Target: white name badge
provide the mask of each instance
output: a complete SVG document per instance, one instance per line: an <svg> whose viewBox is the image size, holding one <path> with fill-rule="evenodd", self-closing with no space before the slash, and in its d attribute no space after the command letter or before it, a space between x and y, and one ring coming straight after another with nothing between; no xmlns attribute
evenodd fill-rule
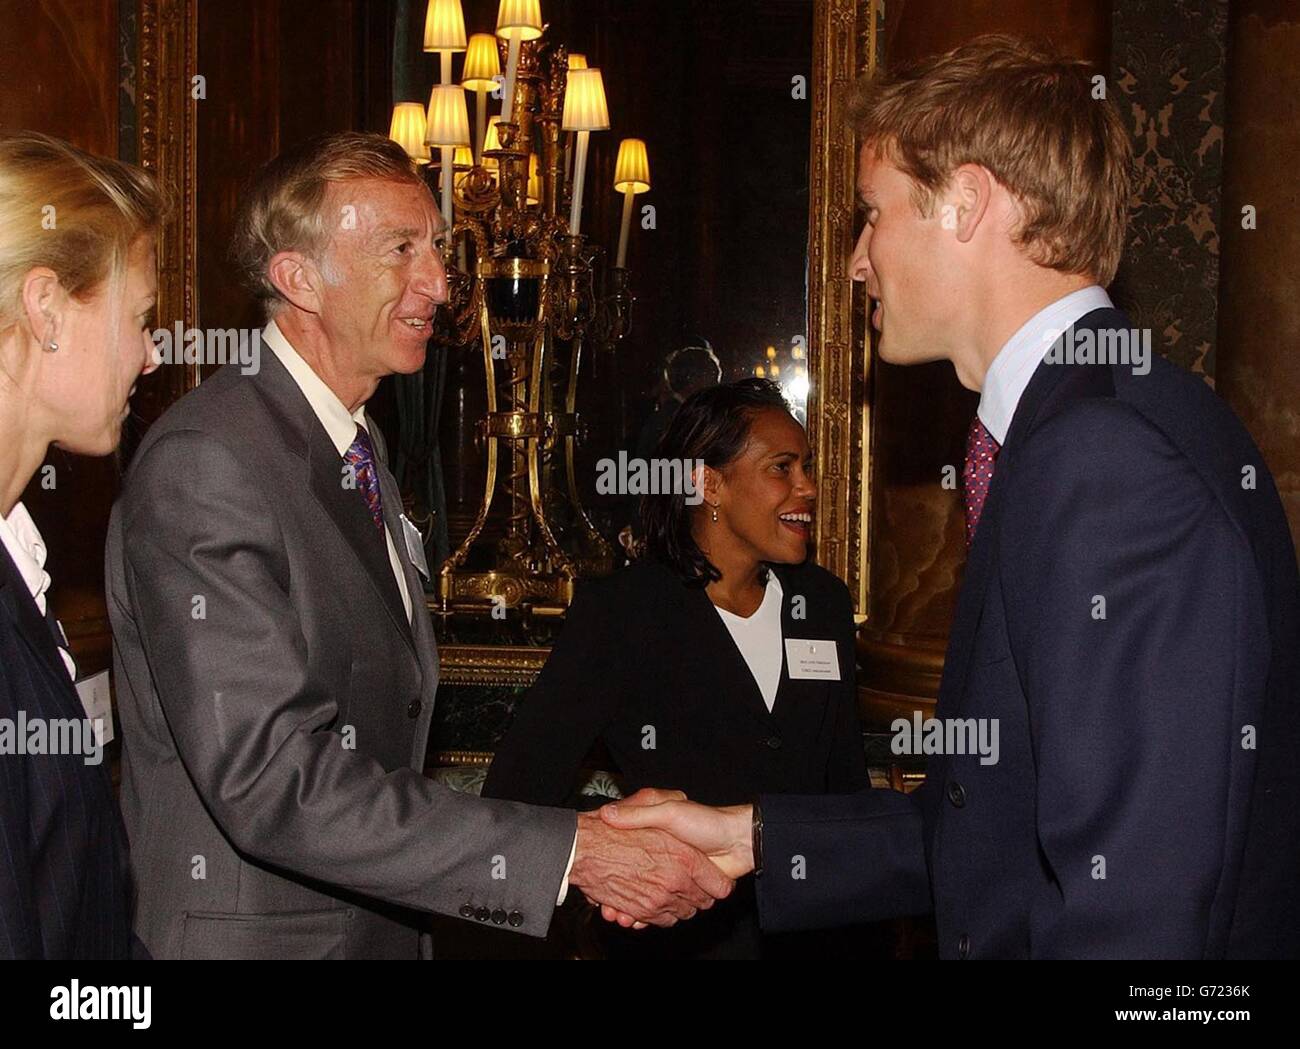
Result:
<svg viewBox="0 0 1300 1049"><path fill-rule="evenodd" d="M114 739L109 678L109 672L105 670L90 677L77 682L75 686L87 717L95 727L99 746L103 746Z"/></svg>
<svg viewBox="0 0 1300 1049"><path fill-rule="evenodd" d="M402 529L409 558L425 580L431 580L421 534L414 524L404 514L400 514Z"/></svg>
<svg viewBox="0 0 1300 1049"><path fill-rule="evenodd" d="M786 658L788 674L791 679L807 679L837 681L841 680L836 643L830 640L789 639L785 639Z"/></svg>

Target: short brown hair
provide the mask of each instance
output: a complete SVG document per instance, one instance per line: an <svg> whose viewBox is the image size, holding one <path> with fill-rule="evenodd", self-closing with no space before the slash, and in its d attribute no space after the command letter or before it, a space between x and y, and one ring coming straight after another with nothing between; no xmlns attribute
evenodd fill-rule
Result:
<svg viewBox="0 0 1300 1049"><path fill-rule="evenodd" d="M863 144L870 144L916 182L918 209L928 214L936 194L963 163L983 165L1020 203L1024 219L1016 233L1017 242L1035 263L1067 273L1089 275L1103 285L1113 280L1124 246L1132 182L1132 144L1111 102L1094 97L1094 70L1084 61L1065 58L1012 36L984 35L947 52L881 75L864 77L850 88L846 112Z"/></svg>
<svg viewBox="0 0 1300 1049"><path fill-rule="evenodd" d="M129 251L139 237L156 233L163 219L166 202L152 176L140 168L86 152L62 140L32 130L0 133L0 331L9 328L21 315L21 285L26 274L39 265L53 269L66 293L84 299L93 294L107 279L125 271Z"/></svg>
<svg viewBox="0 0 1300 1049"><path fill-rule="evenodd" d="M325 197L330 184L356 179L377 179L425 185L405 151L398 143L378 133L342 132L312 138L272 159L259 170L246 190L236 220L231 255L248 289L269 313L283 299L266 274L271 259L281 251L298 251L319 260L329 242L331 226L324 214Z"/></svg>

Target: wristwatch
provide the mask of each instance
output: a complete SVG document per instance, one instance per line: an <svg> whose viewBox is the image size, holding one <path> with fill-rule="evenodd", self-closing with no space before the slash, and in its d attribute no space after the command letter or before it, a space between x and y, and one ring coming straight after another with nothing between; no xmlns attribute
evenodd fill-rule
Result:
<svg viewBox="0 0 1300 1049"><path fill-rule="evenodd" d="M763 857L762 844L763 824L761 807L757 799L752 803L752 848L754 867L753 872L756 877L763 873Z"/></svg>

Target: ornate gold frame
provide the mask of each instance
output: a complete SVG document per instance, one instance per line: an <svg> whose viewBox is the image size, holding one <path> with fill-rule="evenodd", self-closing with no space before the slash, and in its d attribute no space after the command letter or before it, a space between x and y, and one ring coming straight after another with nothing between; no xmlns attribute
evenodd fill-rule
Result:
<svg viewBox="0 0 1300 1049"><path fill-rule="evenodd" d="M196 236L196 171L197 103L191 93L191 79L197 67L197 0L140 0L137 79L139 163L154 174L168 192L173 206L158 237L158 324L166 328L178 320L191 325L197 317ZM152 418L200 381L199 363L170 365L146 387L149 403L145 414Z"/></svg>
<svg viewBox="0 0 1300 1049"><path fill-rule="evenodd" d="M813 120L810 148L810 199L808 281L809 352L812 379L808 409L808 429L817 465L819 493L814 529L817 561L847 582L860 620L866 615L869 577L869 503L870 415L867 388L871 358L866 332L863 294L845 274L856 236L855 215L856 141L843 116L843 90L859 76L874 69L884 0L816 0L814 13Z"/></svg>

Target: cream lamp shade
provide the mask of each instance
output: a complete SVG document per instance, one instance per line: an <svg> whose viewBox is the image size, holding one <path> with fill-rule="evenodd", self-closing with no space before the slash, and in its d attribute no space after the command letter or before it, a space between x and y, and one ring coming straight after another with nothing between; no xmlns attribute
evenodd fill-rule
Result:
<svg viewBox="0 0 1300 1049"><path fill-rule="evenodd" d="M498 133L496 128L501 119L500 116L493 116L489 118L483 147L482 166L492 172L497 172L499 165L497 159L488 155L489 151L499 150L501 146Z"/></svg>
<svg viewBox="0 0 1300 1049"><path fill-rule="evenodd" d="M531 41L541 36L543 28L540 9L540 0L501 0L498 13L496 36L504 40L516 39L520 41Z"/></svg>
<svg viewBox="0 0 1300 1049"><path fill-rule="evenodd" d="M585 55L578 53L573 53L568 56L568 62L567 67L569 70L578 69L584 69L588 68L588 62Z"/></svg>
<svg viewBox="0 0 1300 1049"><path fill-rule="evenodd" d="M465 24L461 0L429 0L426 15L423 46L424 52L461 52L466 50L467 44Z"/></svg>
<svg viewBox="0 0 1300 1049"><path fill-rule="evenodd" d="M501 74L500 62L495 38L492 34L476 33L469 37L462 75L462 83L465 89L491 91L495 86L495 78Z"/></svg>
<svg viewBox="0 0 1300 1049"><path fill-rule="evenodd" d="M394 107L390 127L389 137L403 147L410 157L420 163L429 163L429 152L425 144L426 125L425 106L419 102L399 102Z"/></svg>
<svg viewBox="0 0 1300 1049"><path fill-rule="evenodd" d="M637 138L628 138L621 141L615 166L614 187L618 192L646 193L651 188L648 156L645 142Z"/></svg>
<svg viewBox="0 0 1300 1049"><path fill-rule="evenodd" d="M440 85L433 86L429 103L425 145L443 147L470 146L471 140L464 88L459 85Z"/></svg>
<svg viewBox="0 0 1300 1049"><path fill-rule="evenodd" d="M590 131L607 130L610 124L602 75L598 68L568 69L562 125L564 131Z"/></svg>
<svg viewBox="0 0 1300 1049"><path fill-rule="evenodd" d="M467 146L457 146L454 153L453 166L456 170L468 170L473 167L474 162L472 150Z"/></svg>

